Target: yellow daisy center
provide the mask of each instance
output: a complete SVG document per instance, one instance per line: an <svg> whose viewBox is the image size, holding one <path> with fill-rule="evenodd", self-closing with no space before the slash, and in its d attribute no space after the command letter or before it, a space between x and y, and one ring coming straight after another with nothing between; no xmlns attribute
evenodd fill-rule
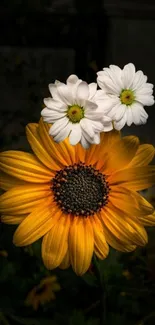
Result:
<svg viewBox="0 0 155 325"><path fill-rule="evenodd" d="M134 93L133 91L129 89L125 89L124 91L123 89L120 95L120 99L122 103L122 104L129 105L130 105L134 102L135 98Z"/></svg>
<svg viewBox="0 0 155 325"><path fill-rule="evenodd" d="M106 205L108 201L109 187L104 175L92 166L91 165L87 166L83 163L79 163L66 167L62 170L58 171L53 179L51 188L54 194L55 200L63 212L71 214L78 216L80 215L86 217L100 211L102 207Z"/></svg>
<svg viewBox="0 0 155 325"><path fill-rule="evenodd" d="M69 106L67 112L67 116L72 123L78 123L84 116L84 108L79 106L80 105L72 105L74 106Z"/></svg>

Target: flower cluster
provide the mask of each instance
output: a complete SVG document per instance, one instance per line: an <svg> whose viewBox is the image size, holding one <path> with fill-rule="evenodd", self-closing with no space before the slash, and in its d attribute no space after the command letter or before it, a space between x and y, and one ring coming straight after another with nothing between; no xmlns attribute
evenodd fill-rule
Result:
<svg viewBox="0 0 155 325"><path fill-rule="evenodd" d="M133 64L128 64L123 70L113 65L97 73L97 81L101 89L97 89L97 83L87 84L74 75L69 76L66 84L58 82L49 86L52 97L44 100L46 106L42 111L42 117L38 123L29 123L26 127L27 138L32 150L31 153L12 150L0 153L0 188L5 191L0 197L0 205L1 221L7 224L19 224L13 237L13 241L16 246L27 246L42 238L42 257L45 267L50 270L58 267L64 269L71 266L77 275L83 275L91 266L93 254L99 259L105 259L109 253L109 245L120 252L129 252L147 243L148 239L145 226L155 226L155 213L154 206L141 196L140 192L155 185L155 166L150 164L155 155L155 149L153 145L140 143L138 138L134 136L122 137L119 131L124 125L138 124L145 123L148 116L142 105L151 105L155 102L152 93L153 85L146 83L147 79L140 70L136 72ZM33 304L36 310L40 304L55 297L50 288L58 289L57 285L53 287L53 278L49 281L43 281L31 291L27 299L27 304ZM43 288L47 289L40 296L37 291Z"/></svg>
<svg viewBox="0 0 155 325"><path fill-rule="evenodd" d="M68 137L71 145L76 145L79 141L84 148L88 148L91 144L100 144L100 133L112 131L113 127L117 130L121 130L126 124L129 126L133 123L136 125L145 124L147 120L148 115L142 106L150 106L154 104L153 89L153 85L147 82L147 78L142 71L135 71L135 67L132 63L128 63L122 70L117 66L111 64L109 68L104 68L103 71L97 72L97 83L88 84L80 79L75 75L71 75L67 80L65 84L56 80L54 84L49 84L49 89L52 97L46 98L44 100L45 107L41 112L44 122L52 124L49 133L57 143ZM101 89L96 89L98 85Z"/></svg>

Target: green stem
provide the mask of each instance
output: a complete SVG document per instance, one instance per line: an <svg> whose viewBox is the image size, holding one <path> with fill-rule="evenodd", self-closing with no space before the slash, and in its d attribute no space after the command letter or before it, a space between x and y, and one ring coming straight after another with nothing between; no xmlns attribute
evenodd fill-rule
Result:
<svg viewBox="0 0 155 325"><path fill-rule="evenodd" d="M94 255L93 260L93 262L95 274L99 284L100 290L100 325L106 325L106 307L107 301L106 292L106 288L103 277L103 274L101 274L100 269L99 263L96 257Z"/></svg>

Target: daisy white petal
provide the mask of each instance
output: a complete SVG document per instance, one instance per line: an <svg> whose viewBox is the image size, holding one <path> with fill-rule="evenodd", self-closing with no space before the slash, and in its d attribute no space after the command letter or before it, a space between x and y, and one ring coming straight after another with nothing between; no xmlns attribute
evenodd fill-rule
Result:
<svg viewBox="0 0 155 325"><path fill-rule="evenodd" d="M88 85L89 89L89 99L91 99L95 96L97 89L97 83L92 83Z"/></svg>
<svg viewBox="0 0 155 325"><path fill-rule="evenodd" d="M89 96L89 88L87 83L86 82L82 82L78 85L76 94L77 98L79 104L81 104L81 100L87 100Z"/></svg>
<svg viewBox="0 0 155 325"><path fill-rule="evenodd" d="M146 77L140 69L139 72L138 70L135 74L135 77L131 86L133 90L138 89L147 82L147 75Z"/></svg>
<svg viewBox="0 0 155 325"><path fill-rule="evenodd" d="M128 88L126 89L130 88L131 84L132 85L133 80L135 76L135 67L132 63L128 63L130 64L125 65L122 72L122 77L123 85L125 89Z"/></svg>
<svg viewBox="0 0 155 325"><path fill-rule="evenodd" d="M71 132L69 136L69 140L71 145L75 145L79 142L80 142L82 134L82 132L80 124L72 124L72 128Z"/></svg>
<svg viewBox="0 0 155 325"><path fill-rule="evenodd" d="M65 116L65 113L60 111L52 111L52 112L49 117L49 110L46 108L42 110L41 115L44 117L44 121L48 123L53 123L59 119L60 119Z"/></svg>
<svg viewBox="0 0 155 325"><path fill-rule="evenodd" d="M48 109L56 110L61 111L59 110L64 111L66 110L66 104L63 104L62 102L55 100L54 99L49 97L50 98L45 98L44 101L44 103Z"/></svg>
<svg viewBox="0 0 155 325"><path fill-rule="evenodd" d="M106 71L107 76L111 78L115 84L116 84L120 87L118 88L122 88L123 85L122 80L122 71L118 66L114 65L110 65L109 68L105 68L103 69L105 73Z"/></svg>
<svg viewBox="0 0 155 325"><path fill-rule="evenodd" d="M57 120L51 127L49 131L49 134L52 136L56 136L61 130L61 129L65 127L69 122L66 116L62 118Z"/></svg>
<svg viewBox="0 0 155 325"><path fill-rule="evenodd" d="M70 122L65 126L65 127L61 129L59 133L54 137L54 139L56 142L60 142L62 141L67 137L68 137L69 134L72 128L72 126Z"/></svg>
<svg viewBox="0 0 155 325"><path fill-rule="evenodd" d="M90 138L90 137L84 130L83 135L87 143L88 142L90 144L99 144L100 142L99 143L100 139L100 133L95 133L93 138Z"/></svg>
<svg viewBox="0 0 155 325"><path fill-rule="evenodd" d="M70 75L67 80L66 82L69 90L71 93L74 99L76 97L76 93L78 85L83 81L80 79L75 75Z"/></svg>
<svg viewBox="0 0 155 325"><path fill-rule="evenodd" d="M127 109L126 106L127 105L121 104L123 105L119 105L118 109L115 113L115 120L118 121L122 118Z"/></svg>
<svg viewBox="0 0 155 325"><path fill-rule="evenodd" d="M122 104L121 105L120 101L115 105L113 105L113 106L110 111L109 110L108 116L114 120L116 119L116 115L118 118L118 115L122 115L120 113L122 112L122 108L121 110Z"/></svg>
<svg viewBox="0 0 155 325"><path fill-rule="evenodd" d="M96 144L99 144L100 142L100 133L95 133L94 138L94 142L92 143Z"/></svg>
<svg viewBox="0 0 155 325"><path fill-rule="evenodd" d="M119 85L115 84L115 82L113 80L106 76L104 76L103 79L99 79L98 77L97 81L98 79L98 83L101 88L101 89L105 90L109 93L115 94L116 95L121 91L121 87Z"/></svg>
<svg viewBox="0 0 155 325"><path fill-rule="evenodd" d="M127 125L130 126L131 126L132 122L133 124L133 119L132 108L130 106L126 109L127 119Z"/></svg>
<svg viewBox="0 0 155 325"><path fill-rule="evenodd" d="M97 104L88 100L86 100L85 103L85 111L89 111L92 112L99 106Z"/></svg>
<svg viewBox="0 0 155 325"><path fill-rule="evenodd" d="M85 132L92 138L93 138L95 133L92 125L91 121L85 118L83 118L82 120L81 118L80 124L83 130L83 132Z"/></svg>
<svg viewBox="0 0 155 325"><path fill-rule="evenodd" d="M102 123L98 121L92 121L92 125L94 129L94 131L98 133L98 132L102 132L103 130L103 123Z"/></svg>
<svg viewBox="0 0 155 325"><path fill-rule="evenodd" d="M74 74L70 75L67 79L66 83L68 84L66 85L71 85L71 86L75 84L79 81L79 78L75 75Z"/></svg>
<svg viewBox="0 0 155 325"><path fill-rule="evenodd" d="M144 110L142 105L139 103L134 103L132 106L133 124L134 123L136 125L145 124L147 120L148 115L147 114Z"/></svg>
<svg viewBox="0 0 155 325"><path fill-rule="evenodd" d="M151 95L152 96L148 95L136 95L136 100L144 105L148 106L152 106L154 103L154 97Z"/></svg>
<svg viewBox="0 0 155 325"><path fill-rule="evenodd" d="M103 71L99 71L97 74L98 76L97 81L99 85L101 88L102 89L108 89L114 91L119 92L122 87L123 86L121 77L122 73L122 70L114 65L110 65L110 68L104 68ZM103 85L101 86L100 86L100 82Z"/></svg>
<svg viewBox="0 0 155 325"><path fill-rule="evenodd" d="M85 112L85 117L93 121L93 120L96 121L102 121L103 119L104 118L100 116L104 114L100 111L96 110L93 111L87 110ZM103 124L102 125L103 127Z"/></svg>
<svg viewBox="0 0 155 325"><path fill-rule="evenodd" d="M104 132L108 132L112 130L113 129L113 125L111 120L112 119L107 116L104 116L104 125L103 130Z"/></svg>
<svg viewBox="0 0 155 325"><path fill-rule="evenodd" d="M126 111L123 117L120 121L114 121L114 128L117 130L121 130L124 126L125 125L127 120L127 116Z"/></svg>
<svg viewBox="0 0 155 325"><path fill-rule="evenodd" d="M106 95L106 91L102 89L98 89L94 97L94 98L96 101L105 99L105 98L109 96Z"/></svg>
<svg viewBox="0 0 155 325"><path fill-rule="evenodd" d="M85 138L89 143L89 144L93 144L94 142L94 140L95 132L93 137L90 137L90 136L84 129L82 133L83 134Z"/></svg>
<svg viewBox="0 0 155 325"><path fill-rule="evenodd" d="M154 85L150 83L147 83L143 84L138 90L137 88L137 92L142 93L150 93L151 92L152 93L154 86Z"/></svg>
<svg viewBox="0 0 155 325"><path fill-rule="evenodd" d="M87 139L83 136L85 135L82 135L81 140L82 141L80 141L82 146L84 147L82 148L88 149L90 145L90 142L86 140Z"/></svg>
<svg viewBox="0 0 155 325"><path fill-rule="evenodd" d="M70 93L68 88L67 85L63 84L65 85L61 85L61 84L57 86L58 93L62 101L63 102L67 104L68 105L72 105L73 101L72 94Z"/></svg>
<svg viewBox="0 0 155 325"><path fill-rule="evenodd" d="M60 100L58 93L56 84L52 83L50 84L49 85L49 90L52 96L52 98L54 98L56 100Z"/></svg>
<svg viewBox="0 0 155 325"><path fill-rule="evenodd" d="M148 95L152 95L153 89L154 88L149 87L149 88L145 86L146 87L142 87L137 90L136 89L136 93L137 97L139 95L145 95L143 96Z"/></svg>
<svg viewBox="0 0 155 325"><path fill-rule="evenodd" d="M121 68L115 65L110 65L110 69L108 70L110 70L114 73L118 75L119 79L121 77L122 71L123 70L119 69Z"/></svg>
<svg viewBox="0 0 155 325"><path fill-rule="evenodd" d="M146 120L148 118L148 114L147 113L141 104L139 104L139 108L141 117L144 117Z"/></svg>
<svg viewBox="0 0 155 325"><path fill-rule="evenodd" d="M97 101L98 106L102 107L103 112L104 114L108 114L115 105L116 107L116 104L119 104L120 106L120 99L116 96L111 97L110 95L108 96L106 96L106 98L98 100Z"/></svg>

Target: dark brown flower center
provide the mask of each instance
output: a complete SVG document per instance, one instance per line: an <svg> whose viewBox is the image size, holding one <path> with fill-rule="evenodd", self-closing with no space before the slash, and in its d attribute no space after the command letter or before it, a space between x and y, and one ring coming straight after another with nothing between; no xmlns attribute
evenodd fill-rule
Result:
<svg viewBox="0 0 155 325"><path fill-rule="evenodd" d="M109 187L108 183L105 178L106 177L91 165L87 166L84 163L74 164L75 165L68 166L61 170L57 172L53 179L51 188L54 194L55 200L63 212L78 216L83 216L85 217L93 214L101 210L101 208L107 204L109 191Z"/></svg>

